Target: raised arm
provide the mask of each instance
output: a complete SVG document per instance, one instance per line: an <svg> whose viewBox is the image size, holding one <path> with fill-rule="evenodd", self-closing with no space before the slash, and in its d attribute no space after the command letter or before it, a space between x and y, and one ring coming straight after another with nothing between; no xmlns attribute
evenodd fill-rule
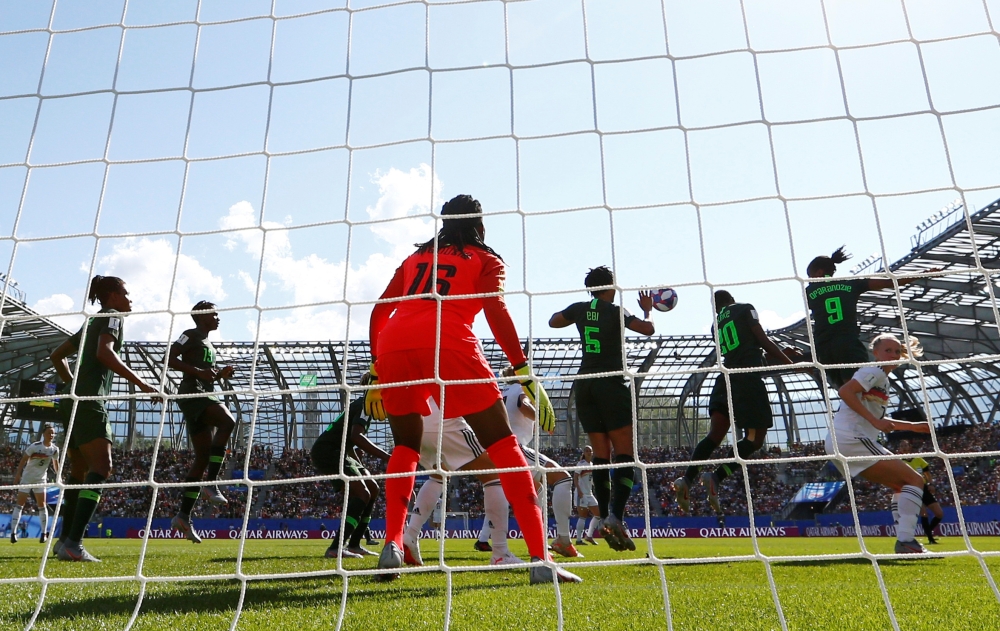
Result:
<svg viewBox="0 0 1000 631"><path fill-rule="evenodd" d="M875 279L869 279L869 291L874 291L893 288L893 281L890 279L884 279L879 278ZM907 278L900 278L896 280L901 287L918 281L923 279L920 277L911 277ZM942 271L944 269L939 267L928 270L926 272L933 273Z"/></svg>
<svg viewBox="0 0 1000 631"><path fill-rule="evenodd" d="M764 350L776 363L789 365L794 363L766 334L759 322L752 322L749 327L758 342Z"/></svg>

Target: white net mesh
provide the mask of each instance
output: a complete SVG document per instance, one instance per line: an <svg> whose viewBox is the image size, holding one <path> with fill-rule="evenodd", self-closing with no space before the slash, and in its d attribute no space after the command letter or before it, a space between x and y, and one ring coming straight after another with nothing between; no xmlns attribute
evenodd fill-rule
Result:
<svg viewBox="0 0 1000 631"><path fill-rule="evenodd" d="M931 389L951 390L942 367L992 365L996 360L995 246L974 213L1000 191L994 145L1000 96L996 89L1000 50L990 2L631 2L554 0L372 3L300 2L157 4L132 0L98 7L70 2L0 8L0 109L10 131L0 140L0 201L8 260L5 302L14 302L13 277L25 284L83 268L35 310L70 329L82 322L82 289L95 273L129 273L138 309L125 323L151 341L176 337L197 298L216 299L224 318L244 321L254 341L244 352L256 359L269 339L351 340L366 337L367 315L395 265L431 232L444 193L472 192L485 203L490 242L512 265L507 296L522 336L546 337L545 317L578 298L584 269L610 261L623 294L668 284L678 289L682 304L673 316L657 316L657 326L707 333L709 292L721 286L785 310L765 326L792 324L804 314L805 261L848 240L877 254L858 275L894 280L885 308L911 314L916 307L898 281L913 277L966 283L981 301L959 300L939 312L972 329L981 345L961 346L947 326L929 329L924 318L866 322L866 330L891 329L941 340L933 357L915 362L908 389L931 420L953 412ZM159 480L154 472L164 440L179 440L165 414L155 423L148 477L104 488L149 487L152 493L134 574L54 575L44 558L33 577L0 577L0 584L38 586L27 628L35 627L55 585L121 582L137 585L138 598L126 629L137 623L151 583L238 580L239 598L227 620L237 628L250 582L279 578L341 577L337 628L344 623L349 595L373 570L336 568L270 573L244 561L248 538L240 538L233 572L181 576L145 566L158 497L186 484ZM687 463L642 459L643 433L636 431L643 513L649 555L574 562L573 568L655 565L667 627L675 627L668 570L678 564L761 562L780 627L789 628L774 563L861 558L870 560L892 628L900 628L880 563L895 556L872 552L862 533L855 486L847 484L858 552L778 555L761 551L751 474L741 477L753 553L694 558L654 551L653 509L663 477ZM334 389L351 398L365 359L343 350L331 385L261 384L270 367L257 359L231 393L248 413L239 436L246 499L239 515L249 531L256 494L333 478L301 472L282 481L251 479L253 449L272 400ZM965 242L967 254L930 257L944 269L879 266L909 254L898 235L930 209L958 199L957 211L921 232L930 243L940 229ZM970 458L996 458L996 445L977 445L974 451L946 451L933 433L926 456L942 459L964 546L939 556L971 556L999 601L985 552L969 537L954 467ZM688 380L723 371L713 357L704 365L652 367L625 360L633 390L654 377ZM427 566L445 573L444 625L452 624L454 574L488 567L449 563L441 524L439 547ZM823 387L808 416L817 418L808 440L821 439L836 403ZM959 403L982 422L995 423L994 393ZM544 348L533 353L535 372L549 388L570 387L567 372L539 370ZM799 440L790 399L778 422L788 445ZM147 366L171 401L163 349ZM785 454L767 466L822 462L827 456ZM567 586L555 586L556 623L563 629ZM4 312L6 327L29 322L39 314ZM134 389L119 397L127 405L146 405ZM252 255L256 270L235 261L236 254ZM803 342L813 342L807 317Z"/></svg>

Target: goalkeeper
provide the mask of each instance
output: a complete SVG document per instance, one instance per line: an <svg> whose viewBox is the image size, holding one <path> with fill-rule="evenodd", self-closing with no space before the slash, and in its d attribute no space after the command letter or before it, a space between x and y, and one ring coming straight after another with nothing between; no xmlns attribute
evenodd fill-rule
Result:
<svg viewBox="0 0 1000 631"><path fill-rule="evenodd" d="M561 328L576 324L584 351L579 374L618 373L613 375L578 379L574 384L577 408L580 422L593 447L593 477L594 489L603 521L601 531L609 546L618 551L635 549L624 524L625 509L635 480L633 434L633 403L631 390L623 378L623 338L622 323L629 330L648 336L655 334L654 324L648 319L653 300L648 292L639 292L639 306L644 314L644 319L637 318L614 304L616 293L614 275L608 267L600 266L589 271L585 278L585 286L591 289L592 301L573 304L552 316L549 321L550 327ZM600 466L615 463L612 485L611 470Z"/></svg>
<svg viewBox="0 0 1000 631"><path fill-rule="evenodd" d="M407 508L413 489L423 434L423 416L430 415L429 396L442 408L444 418L464 417L497 468L518 470L499 473L500 483L512 507L533 561L547 560L546 533L533 482L517 438L513 435L493 372L471 327L476 316L481 310L538 413L540 426L548 432L555 424L553 408L540 384L533 380L515 328L503 298L505 266L499 255L486 245L481 204L468 195L459 195L442 206L443 225L436 236L423 244L400 265L371 314L372 379L380 379L382 388L369 390L365 408L374 418L388 417L395 444L386 472L403 476L386 478L386 542L377 566L382 569L396 569L403 565L402 539ZM532 566L529 577L532 583L551 582L554 578L549 565ZM556 574L560 581L581 582L580 578L557 567ZM446 382L478 380L474 383L434 383L435 377ZM396 577L395 572L378 575L385 581ZM399 387L393 383L423 381Z"/></svg>

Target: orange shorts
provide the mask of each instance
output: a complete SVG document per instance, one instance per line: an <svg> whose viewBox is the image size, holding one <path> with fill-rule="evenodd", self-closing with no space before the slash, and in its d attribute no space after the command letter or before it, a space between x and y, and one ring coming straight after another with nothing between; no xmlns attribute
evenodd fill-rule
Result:
<svg viewBox="0 0 1000 631"><path fill-rule="evenodd" d="M468 414L484 411L500 398L500 389L495 381L481 383L444 385L444 405L442 406L442 388L437 382L398 387L392 387L392 383L434 378L434 348L394 351L379 355L376 364L386 413L395 416L417 413L427 417L431 412L427 400L432 397L443 412L444 418L454 418ZM495 379L495 374L477 347L467 350L440 349L440 378L446 381L473 379Z"/></svg>

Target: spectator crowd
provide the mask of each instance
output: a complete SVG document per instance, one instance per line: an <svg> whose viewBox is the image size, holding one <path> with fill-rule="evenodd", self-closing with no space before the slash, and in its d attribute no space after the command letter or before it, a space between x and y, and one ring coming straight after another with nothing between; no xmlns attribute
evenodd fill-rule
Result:
<svg viewBox="0 0 1000 631"><path fill-rule="evenodd" d="M287 449L277 458L270 447L254 446L249 456L249 479L276 482L257 487L251 509L254 517L281 519L313 518L338 519L345 499L328 480L292 483L281 482L316 475L307 450ZM1000 469L997 457L974 455L1000 448L1000 424L983 424L938 433L938 442L944 454L966 453L971 455L951 458L928 457L937 497L944 507L956 504L951 479L964 506L997 503ZM823 442L793 444L785 452L774 446L756 453L748 467L750 491L755 515L777 515L804 482L842 479L826 458ZM639 473L627 513L639 517L648 503L650 516L679 515L671 481L682 475L691 455L685 447L642 447L637 455L646 477ZM98 517L147 517L153 498L153 488L146 484L105 489ZM217 510L204 501L195 510L198 517L243 517L247 490L231 477L241 478L246 459L245 451L229 455L220 487L229 500L229 506ZM114 469L108 483L148 481L153 461L153 449L127 451L116 448L113 454ZM472 518L483 515L481 484L470 474L450 478L448 510L468 513ZM161 483L182 483L194 453L186 450L159 449L153 479ZM720 501L725 515L746 515L748 511L745 477L739 470L720 484ZM881 487L862 480L853 481L858 511L888 510L890 495ZM152 516L171 517L178 511L182 488L159 488ZM0 471L12 480L22 450L6 444L0 446ZM542 451L564 466L576 466L582 451L572 446ZM702 485L691 488L692 515L712 516ZM930 438L911 439L915 452L934 451ZM845 493L827 512L849 512L849 496ZM14 502L14 491L1 491L0 500L7 511ZM372 473L384 473L381 461L366 459L365 464ZM815 459L769 464L768 459L808 456ZM380 498L372 517L384 516L384 501ZM728 447L719 447L711 458L727 458ZM898 451L898 440L889 440L888 449Z"/></svg>

